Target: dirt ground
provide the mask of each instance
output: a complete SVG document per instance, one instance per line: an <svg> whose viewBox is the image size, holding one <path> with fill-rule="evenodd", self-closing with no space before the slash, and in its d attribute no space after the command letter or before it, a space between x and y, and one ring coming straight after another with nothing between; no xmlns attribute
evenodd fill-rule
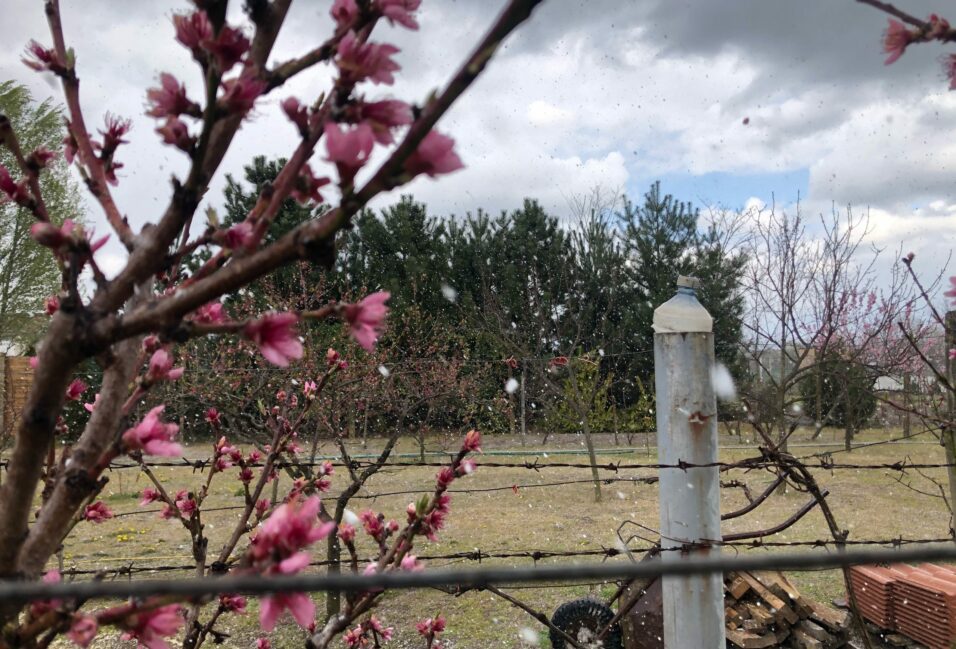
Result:
<svg viewBox="0 0 956 649"><path fill-rule="evenodd" d="M658 528L658 486L621 482L602 485L603 500L596 504L587 469L481 469L481 461L584 461L583 440L575 436L551 437L545 450L530 436L523 448L518 439L486 438L478 471L452 486L460 488L503 488L497 491L453 495L451 516L437 543L420 544L416 551L424 556L478 550L488 553L522 550L573 551L617 547L615 529L627 519L653 529ZM154 506L141 510L137 502L147 479L133 469L112 472L103 499L121 516L100 525L80 523L64 547L64 567L87 570L187 564L189 555L189 536L178 523L159 519ZM898 471L854 470L815 471L841 526L850 531L850 539L937 538L948 535L949 516L943 499L919 493L900 484ZM447 646L456 649L526 646L523 639L537 634L540 647L550 647L544 628L526 614L489 592L471 592L455 597L433 590L386 594L375 614L397 630L391 647L421 647L413 625L420 619L441 613L448 619ZM807 432L799 434L791 450L797 456L835 450L838 462L882 463L902 461L944 462L943 449L928 435L843 453L838 431L826 431L816 445L809 445ZM352 505L356 512L370 507L400 521L414 494L372 497L383 492L430 489L435 468L389 469L373 478ZM569 584L538 588L513 587L505 590L549 615L561 603L585 596L608 597L615 584ZM725 522L724 533L768 527L788 517L807 501L807 495L793 492L774 496L751 514ZM826 602L845 595L841 577L835 570L792 573L793 580L805 595ZM248 648L258 636L254 605L246 616L227 617L219 628L231 634L223 646ZM822 516L816 509L794 526L768 541L805 541L831 538ZM230 472L213 482L213 493L205 507L227 507L241 503L239 485ZM238 512L225 509L204 514L213 554L228 533ZM656 449L635 437L630 452L601 454L601 462L656 462ZM186 468L157 469L170 490L197 487L203 476ZM756 453L749 439L723 438L722 460L733 461ZM755 495L773 480L771 475L761 471L730 471L722 477L744 481ZM288 619L271 637L275 647L301 647L302 632ZM722 511L731 511L747 503L742 489L723 489ZM908 473L904 479L927 493L938 493L935 485L918 475ZM429 440L429 450L454 449L458 437L438 437ZM892 438L894 431L867 431L856 440L863 443ZM482 565L530 566L532 559L484 560ZM188 572L140 572L135 578L186 577ZM601 474L607 477L651 476L652 469ZM94 647L128 646L132 644L107 637L96 640ZM430 566L474 566L474 561L431 561ZM332 496L345 483L343 474L333 476ZM188 454L204 458L207 446L193 445ZM559 486L535 486L566 479L583 482ZM414 453L412 441L400 445L398 453ZM944 480L943 470L929 470L925 474ZM314 595L319 611L325 610L324 596ZM357 443L355 453L375 451L372 441L366 451ZM614 440L601 438L599 447L610 448ZM313 559L323 559L324 548L317 546ZM506 450L517 455L495 457ZM741 552L773 552L765 548ZM320 452L335 453L329 445Z"/></svg>

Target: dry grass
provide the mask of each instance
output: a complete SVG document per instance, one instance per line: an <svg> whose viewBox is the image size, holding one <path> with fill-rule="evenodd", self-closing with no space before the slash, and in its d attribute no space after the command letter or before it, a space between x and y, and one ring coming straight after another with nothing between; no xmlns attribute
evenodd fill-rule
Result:
<svg viewBox="0 0 956 649"><path fill-rule="evenodd" d="M416 549L420 554L441 554L480 549L485 553L512 550L578 550L615 546L614 529L627 518L657 528L657 485L613 484L604 487L604 501L595 504L590 484L511 490L453 496L453 514L439 541ZM837 470L832 472L816 471L820 483L832 493L829 498L840 524L851 532L850 539L947 536L949 515L941 499L922 496L898 484L890 471ZM455 598L436 591L387 594L376 614L398 630L392 647L420 647L413 628L417 620L441 612L449 619L448 646L457 648L516 647L521 627L540 628L530 617L487 592L471 592ZM158 519L154 514L116 518L99 526L80 524L65 546L65 565L86 568L189 563L188 535L177 523ZM573 469L487 469L455 484L463 488L524 485L588 477L588 471ZM857 450L837 457L865 463L893 462L905 457L924 462L943 462L943 450L936 444L909 442ZM748 516L726 522L725 532L767 527L785 518L806 501L806 495L792 493L773 498ZM614 585L588 586L574 585L513 591L534 607L549 613L560 603L585 595L608 596ZM413 468L383 472L370 481L364 493L406 490L428 491L435 470ZM135 470L114 472L103 496L116 512L137 511L138 494L147 483ZM833 571L796 573L794 580L805 593L824 601L844 594L840 575ZM797 525L771 540L808 540L830 538L822 516L815 510ZM353 501L355 511L370 507L400 520L411 495ZM225 646L247 647L256 636L255 614L225 621L233 637ZM205 516L213 552L228 533L238 512L222 511ZM240 504L235 479L217 479L208 507ZM159 469L171 489L195 487L201 478L189 469ZM734 472L727 476L746 481L756 494L772 480L766 472ZM301 633L289 622L273 638L274 646L300 646ZM603 456L602 461L656 462L641 449L630 454ZM722 509L728 512L746 502L738 489L724 491ZM516 440L488 439L485 448L522 450ZM549 450L579 448L579 439L574 437L549 442ZM752 449L724 449L721 460L733 460L754 454ZM457 440L433 438L430 449L452 448ZM861 436L859 442L886 438L888 433L873 431ZM797 455L833 448L792 448ZM528 560L498 562L507 565L528 565ZM185 576L189 573L146 574L141 576ZM333 494L345 477L334 475ZM202 457L207 449L195 446L190 452ZM413 452L411 443L401 445L399 452ZM325 609L322 595L315 595L320 610ZM653 475L644 469L626 475ZM109 647L112 641L103 638L98 646ZM560 457L584 462L584 456ZM942 469L929 473L944 479ZM824 443L836 441L826 432ZM924 488L935 488L923 480ZM542 632L542 646L548 645Z"/></svg>

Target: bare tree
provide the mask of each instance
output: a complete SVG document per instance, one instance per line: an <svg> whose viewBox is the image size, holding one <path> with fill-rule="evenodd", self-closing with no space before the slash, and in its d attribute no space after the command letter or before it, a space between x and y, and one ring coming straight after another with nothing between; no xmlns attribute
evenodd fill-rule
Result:
<svg viewBox="0 0 956 649"><path fill-rule="evenodd" d="M774 208L750 211L749 265L746 278L749 311L744 323L747 336L745 347L752 376L742 393L755 427L781 450L786 449L788 439L807 416L812 415L817 434L833 418L834 406L825 411L819 407L812 413L804 412L804 399L799 388L804 381L822 381L820 370L822 362L838 358L843 366L862 368L873 381L880 375L900 373L912 363L915 355L902 337L895 333L893 323L902 317L914 322L914 292L906 283L900 266L893 267L888 285L880 289L877 268L881 250L866 247L868 216L857 216L848 208L845 215L836 210L809 225L798 209L792 214ZM846 444L849 449L856 426L851 424L846 431ZM818 406L823 399L817 398L812 401Z"/></svg>

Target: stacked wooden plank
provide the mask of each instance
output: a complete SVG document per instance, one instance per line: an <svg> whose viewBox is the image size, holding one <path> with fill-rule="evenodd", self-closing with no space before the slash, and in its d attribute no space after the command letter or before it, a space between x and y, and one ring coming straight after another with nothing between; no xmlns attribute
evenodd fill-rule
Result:
<svg viewBox="0 0 956 649"><path fill-rule="evenodd" d="M851 586L862 614L870 621L885 629L896 631L922 643L931 649L949 649L956 638L956 568L924 564L915 567L902 564L897 564L887 567L851 567ZM884 595L886 603L881 606Z"/></svg>
<svg viewBox="0 0 956 649"><path fill-rule="evenodd" d="M825 606L804 597L782 573L775 571L735 572L725 574L725 609L727 637L730 645L744 649L758 649L766 647L789 647L793 649L831 649L844 646L847 638L848 614Z"/></svg>

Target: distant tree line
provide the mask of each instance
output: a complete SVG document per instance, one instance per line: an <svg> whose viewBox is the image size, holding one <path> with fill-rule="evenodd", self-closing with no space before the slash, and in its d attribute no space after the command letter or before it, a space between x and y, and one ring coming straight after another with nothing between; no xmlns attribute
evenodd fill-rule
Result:
<svg viewBox="0 0 956 649"><path fill-rule="evenodd" d="M482 425L491 430L514 431L520 405L519 389L505 390L509 379L525 386L525 419L529 426L573 430L580 426L569 400L598 413L599 428L647 429L654 419L648 390L653 388L652 315L655 308L674 294L679 273L701 278L700 299L714 317L717 359L739 372L743 367L739 354L744 304L740 285L747 257L731 247L718 219L705 221L696 207L666 194L656 182L639 201L594 192L571 201L568 218L550 214L534 199L494 216L481 209L464 215L436 214L409 195L380 211L364 210L340 240L328 266L304 263L286 268L228 300L227 309L312 309L339 298L351 299L379 289L391 292L389 325L372 356L339 339L338 328L313 325L302 333L317 364L329 346L336 346L351 360L356 378L363 371L375 376L379 365L399 368L421 362L417 370L386 377L396 391L405 383L405 405L434 391L432 402L419 404L413 422L425 415L437 426ZM223 213L212 217L227 225L241 222L265 184L274 179L283 161L257 157L245 169L243 181L228 177ZM215 368L240 364L252 373L260 360L235 345L219 346L214 339L190 344L192 362L209 369L210 383L221 386L230 377L216 376ZM302 221L320 217L323 210L309 210L290 200L284 205L270 236L278 237ZM304 369L292 369L286 376L229 383L233 390L274 390ZM336 425L357 431L356 417L367 425L368 414L359 412L375 399L356 393L354 404L339 403L335 409L355 409L355 417ZM469 388L451 398L441 386L448 379L446 367ZM378 425L398 417L390 405L381 402L371 421ZM193 415L198 418L203 388L197 386ZM372 379L365 392L384 389ZM245 409L255 411L255 400L245 399Z"/></svg>

